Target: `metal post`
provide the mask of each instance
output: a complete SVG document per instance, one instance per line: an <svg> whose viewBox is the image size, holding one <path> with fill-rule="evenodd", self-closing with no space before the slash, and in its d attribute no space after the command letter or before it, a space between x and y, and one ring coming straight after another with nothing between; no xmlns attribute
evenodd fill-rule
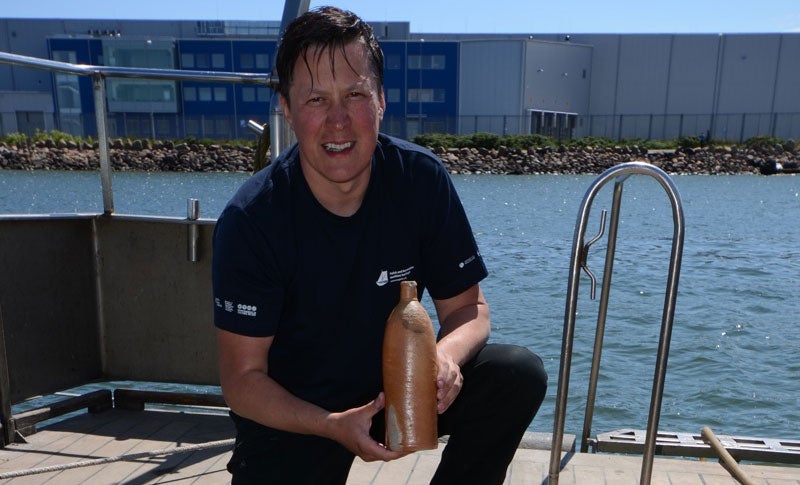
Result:
<svg viewBox="0 0 800 485"><path fill-rule="evenodd" d="M594 349L590 374L590 378L580 451L585 454L588 450L588 441L591 434L591 430L602 351L603 340L607 313L616 247L616 240L618 232L620 207L623 190L623 184L627 176L623 176L615 182L612 201L611 218L609 225L606 254L598 313Z"/></svg>
<svg viewBox="0 0 800 485"><path fill-rule="evenodd" d="M187 227L187 259L192 262L196 262L199 261L199 228L200 230L199 224L189 223ZM199 200L194 198L189 198L187 201L187 221L195 221L199 219Z"/></svg>
<svg viewBox="0 0 800 485"><path fill-rule="evenodd" d="M2 448L13 442L15 431L13 423L11 408L10 383L3 320L2 309L0 306L0 424L2 428Z"/></svg>
<svg viewBox="0 0 800 485"><path fill-rule="evenodd" d="M270 135L270 149L271 159L273 162L285 147L283 142L284 122L284 116L279 101L279 94L276 90L272 96L270 104L270 119L269 123Z"/></svg>
<svg viewBox="0 0 800 485"><path fill-rule="evenodd" d="M111 167L109 156L108 129L108 123L106 105L105 81L103 76L98 73L92 74L95 111L95 115L97 128L102 189L104 214L109 215L114 212Z"/></svg>

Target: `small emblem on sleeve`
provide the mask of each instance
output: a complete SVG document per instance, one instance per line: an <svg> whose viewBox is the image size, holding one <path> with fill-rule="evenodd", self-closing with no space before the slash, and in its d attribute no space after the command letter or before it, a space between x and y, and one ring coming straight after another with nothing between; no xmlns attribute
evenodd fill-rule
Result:
<svg viewBox="0 0 800 485"><path fill-rule="evenodd" d="M251 305L237 304L237 313L241 315L246 316L255 317L257 312L257 308L255 305Z"/></svg>
<svg viewBox="0 0 800 485"><path fill-rule="evenodd" d="M471 256L465 260L459 263L458 267L461 269L462 269L467 265L474 261L477 257L476 255L473 255Z"/></svg>

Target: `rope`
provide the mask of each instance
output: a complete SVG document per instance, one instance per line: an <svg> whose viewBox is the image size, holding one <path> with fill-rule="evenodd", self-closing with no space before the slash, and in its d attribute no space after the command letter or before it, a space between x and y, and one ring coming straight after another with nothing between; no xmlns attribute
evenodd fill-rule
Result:
<svg viewBox="0 0 800 485"><path fill-rule="evenodd" d="M125 454L109 457L81 461L57 465L6 472L0 474L0 480L44 473L105 464L121 461L133 461L142 458L149 458L203 450L226 446L233 446L235 439L226 439L224 440L214 441L193 445L162 449L144 452Z"/></svg>
<svg viewBox="0 0 800 485"><path fill-rule="evenodd" d="M731 475L735 479L744 485L755 485L755 482L751 480L747 474L741 469L739 465L732 456L717 438L709 427L706 426L701 429L701 435L720 458L720 463Z"/></svg>

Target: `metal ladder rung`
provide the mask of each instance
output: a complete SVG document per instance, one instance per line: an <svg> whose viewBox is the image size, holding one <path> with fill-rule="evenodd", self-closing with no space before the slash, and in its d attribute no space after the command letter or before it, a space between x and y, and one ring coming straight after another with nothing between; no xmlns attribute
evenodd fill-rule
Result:
<svg viewBox="0 0 800 485"><path fill-rule="evenodd" d="M800 440L717 435L715 435L735 460L757 461L779 463L800 464ZM717 458L716 454L698 433L663 432L659 430L656 441L656 454L667 456L706 457ZM598 434L594 442L595 451L617 453L643 453L647 434L645 430L620 429L614 431Z"/></svg>

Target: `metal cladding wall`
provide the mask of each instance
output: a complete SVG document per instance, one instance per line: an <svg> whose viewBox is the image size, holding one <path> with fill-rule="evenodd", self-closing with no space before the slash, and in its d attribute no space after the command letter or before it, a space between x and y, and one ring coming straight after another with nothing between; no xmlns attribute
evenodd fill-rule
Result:
<svg viewBox="0 0 800 485"><path fill-rule="evenodd" d="M766 113L771 111L777 74L780 37L775 35L749 35L745 36L727 36L720 39L719 91L716 102L716 113Z"/></svg>
<svg viewBox="0 0 800 485"><path fill-rule="evenodd" d="M672 60L669 66L669 85L673 88L666 92L664 105L666 114L702 113L712 113L717 69L717 51L720 37L703 35L682 35L680 36L671 36L670 44Z"/></svg>
<svg viewBox="0 0 800 485"><path fill-rule="evenodd" d="M592 78L592 53L594 49L590 46L564 43L553 43L537 41L527 41L525 45L525 75L522 105L526 109L534 109L548 111L582 113L588 112L589 102L589 89Z"/></svg>
<svg viewBox="0 0 800 485"><path fill-rule="evenodd" d="M780 38L777 76L775 90L775 94L773 106L776 113L800 113L800 35L782 35Z"/></svg>
<svg viewBox="0 0 800 485"><path fill-rule="evenodd" d="M585 113L588 109L591 76L592 46L532 40L464 40L461 44L461 95L459 104L462 132L485 131L506 134L529 133L531 128L529 110L569 113Z"/></svg>
<svg viewBox="0 0 800 485"><path fill-rule="evenodd" d="M9 52L17 54L47 58L47 44L46 39L54 33L50 23L25 19L0 19L0 51ZM50 93L52 89L52 77L49 72L42 70L18 68L0 64L0 91L40 91ZM60 32L60 28L56 31Z"/></svg>
<svg viewBox="0 0 800 485"><path fill-rule="evenodd" d="M524 46L521 42L513 40L462 41L461 50L462 59L460 75L461 85L461 96L459 100L459 112L462 116L483 115L522 115L521 95L523 91L524 65Z"/></svg>
<svg viewBox="0 0 800 485"><path fill-rule="evenodd" d="M771 134L788 138L800 135L800 34L577 34L571 36L571 41L594 46L589 112L584 113L591 118L606 117L591 120L594 131L600 131L600 125L609 125L603 134L608 136L668 138L683 133L708 133L715 138L738 140L758 135Z"/></svg>

